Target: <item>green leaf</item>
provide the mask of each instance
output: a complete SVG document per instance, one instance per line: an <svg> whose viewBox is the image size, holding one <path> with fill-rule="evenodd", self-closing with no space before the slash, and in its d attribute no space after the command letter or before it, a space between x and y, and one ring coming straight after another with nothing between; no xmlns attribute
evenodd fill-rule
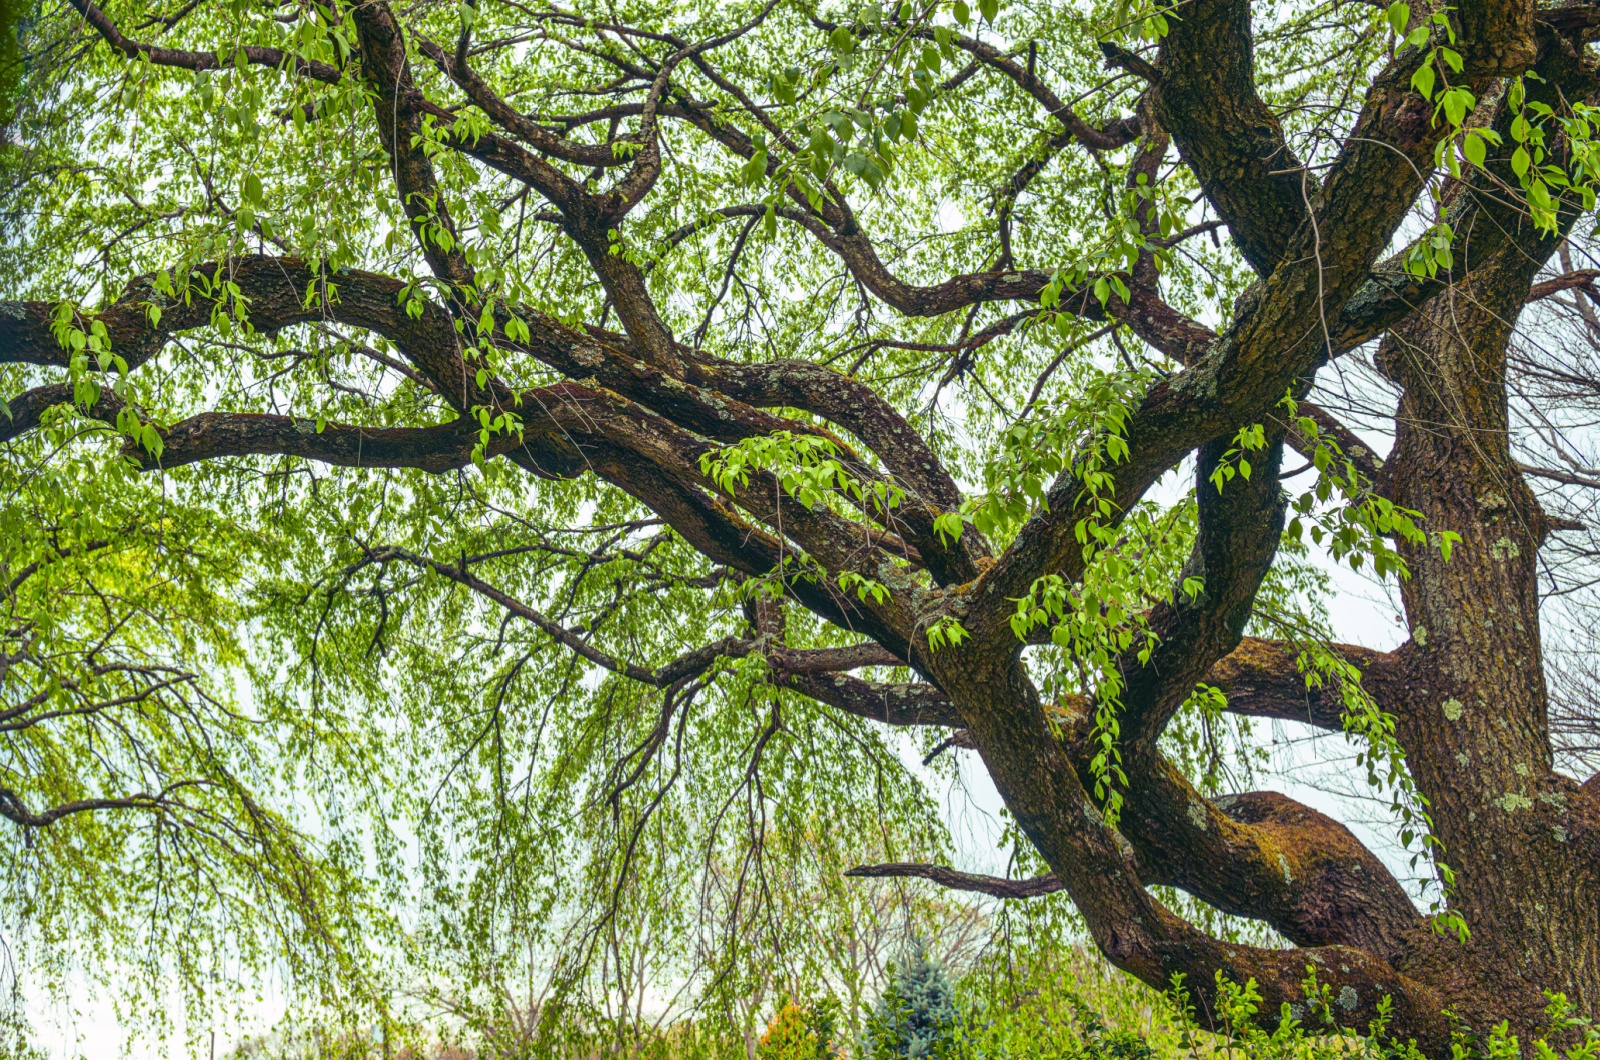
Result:
<svg viewBox="0 0 1600 1060"><path fill-rule="evenodd" d="M1466 113L1474 107L1475 99L1469 89L1461 87L1455 87L1447 90L1443 95L1441 105L1450 124L1455 127L1460 127L1464 121Z"/></svg>
<svg viewBox="0 0 1600 1060"><path fill-rule="evenodd" d="M1431 65L1424 65L1413 74L1410 82L1412 87L1426 99L1432 100L1433 87L1436 81L1436 73Z"/></svg>
<svg viewBox="0 0 1600 1060"><path fill-rule="evenodd" d="M1403 35L1410 20L1410 6L1402 0L1389 6L1385 14L1385 18L1396 37Z"/></svg>

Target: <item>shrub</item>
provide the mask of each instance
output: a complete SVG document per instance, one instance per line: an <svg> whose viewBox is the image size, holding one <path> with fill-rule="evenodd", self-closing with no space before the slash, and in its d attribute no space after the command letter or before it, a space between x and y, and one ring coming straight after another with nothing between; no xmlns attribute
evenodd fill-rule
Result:
<svg viewBox="0 0 1600 1060"><path fill-rule="evenodd" d="M904 967L890 967L889 982L866 1026L864 1053L869 1060L888 1060L892 1058L915 1058L940 1056L951 1041L958 1019L952 987L944 969L928 957L924 942L916 940Z"/></svg>
<svg viewBox="0 0 1600 1060"><path fill-rule="evenodd" d="M831 1060L836 1054L833 1047L836 1030L838 1005L831 997L807 1004L786 1000L781 1003L758 1042L755 1050L756 1060Z"/></svg>

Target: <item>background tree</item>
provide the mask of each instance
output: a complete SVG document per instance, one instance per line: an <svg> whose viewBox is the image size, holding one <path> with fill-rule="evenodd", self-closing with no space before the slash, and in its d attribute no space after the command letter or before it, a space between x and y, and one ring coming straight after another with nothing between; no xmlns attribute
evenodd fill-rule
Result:
<svg viewBox="0 0 1600 1060"><path fill-rule="evenodd" d="M951 983L943 967L930 959L925 942L919 939L912 941L899 966L894 968L867 1027L864 1048L866 1055L877 1058L938 1056L953 1038L958 1015Z"/></svg>
<svg viewBox="0 0 1600 1060"><path fill-rule="evenodd" d="M1546 513L1523 476L1588 490L1596 476L1514 456L1507 389L1512 373L1514 324L1528 301L1587 291L1590 269L1535 281L1593 198L1591 7L1471 0L1454 9L1319 3L1271 13L1235 0L1139 5L643 5L592 11L514 4L70 3L43 8L29 31L29 82L7 148L0 352L6 387L4 813L23 839L6 872L36 922L176 945L233 917L269 929L261 948L359 986L373 907L416 892L428 915L410 936L473 981L506 984L548 954L598 975L624 1017L669 970L637 961L647 936L716 939L698 984L713 998L778 939L764 852L781 833L825 869L885 851L862 875L914 875L1010 897L1066 890L1102 953L1154 987L1182 974L1203 1010L1221 976L1258 982L1268 1012L1298 1000L1310 964L1355 1025L1391 1000L1393 1032L1448 1054L1447 1008L1474 1026L1538 1027L1548 987L1593 1015L1600 1000L1597 792L1555 768L1540 622L1540 549L1579 522ZM1431 916L1341 823L1272 791L1233 791L1218 754L1195 754L1233 717L1286 719L1348 734L1438 891ZM947 870L927 799L885 730L925 728L924 749L974 748L1048 875L1005 881ZM1391 654L1329 643L1307 549L1398 580L1411 640ZM1312 393L1375 342L1371 365L1399 396L1385 459ZM1242 945L1157 899L1154 884L1275 929L1293 948Z"/></svg>

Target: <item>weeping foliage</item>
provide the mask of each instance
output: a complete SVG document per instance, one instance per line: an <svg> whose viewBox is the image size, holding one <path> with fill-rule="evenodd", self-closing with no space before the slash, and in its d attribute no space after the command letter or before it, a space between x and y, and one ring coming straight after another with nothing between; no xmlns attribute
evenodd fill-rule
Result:
<svg viewBox="0 0 1600 1060"><path fill-rule="evenodd" d="M957 771L938 734L889 730L776 686L759 654L724 659L689 680L652 687L598 658L653 672L691 649L743 634L775 585L708 562L649 509L593 476L543 481L482 450L514 425L486 422L476 462L443 473L330 467L294 457L245 456L142 474L123 453L129 436L159 463L162 426L213 407L294 416L297 430L449 422L454 416L383 339L327 320L258 332L215 261L264 250L321 262L330 301L347 267L403 277L402 300L437 295L395 193L366 90L244 60L247 44L337 66L351 61L348 13L337 6L229 0L182 9L120 0L104 10L120 27L219 55L212 69L168 69L98 45L74 7L46 1L24 19L25 78L0 143L0 292L60 304L74 391L0 456L0 801L0 896L6 939L40 997L88 977L116 983L126 1017L159 1028L175 983L195 1028L241 1008L239 988L281 976L298 1002L352 1025L402 1027L420 1006L493 1039L635 1042L667 1011L744 1042L759 1033L784 990L826 984L853 1036L882 983L893 937L1016 917L1059 942L1076 929L1059 895L990 921L973 907L923 890L857 884L841 874L861 862L953 860L942 804ZM850 371L904 410L958 478L988 491L969 519L1004 546L1095 427L1158 379L1161 365L1131 363L1120 337L1044 307L975 356L961 342L1006 318L1000 306L920 319L874 309L826 249L764 208L766 189L692 126L664 132L672 161L611 248L641 265L669 326L683 342L737 361L804 359ZM895 131L873 142L842 109L809 118L901 275L917 280L988 268L1001 215L1010 216L1010 254L1087 270L1126 251L1125 152L1059 154L1016 202L994 197L1020 165L1045 157L1054 129L1009 80L976 77L895 110ZM1139 608L1169 593L1195 537L1193 493L1136 510L1079 585L1037 585L1018 615L1058 634L1029 658L1052 700L1116 698L1111 658L1141 635ZM589 262L517 184L440 147L431 160L489 304L615 326ZM448 44L471 26L479 71L528 112L570 115L600 105L623 46L576 15L527 17L519 4L418 5L414 33ZM1323 120L1346 106L1383 44L1361 5L1320 4L1274 17L1256 36L1261 89L1315 162ZM1138 85L1100 69L1096 43L1128 8L1112 1L1074 8L1014 3L962 16L1032 64L1099 124L1133 107ZM759 30L717 51L718 67L795 105L800 79L846 50L810 25L813 15L872 21L871 11L780 3ZM210 323L167 345L145 371L117 370L125 349L70 337L138 275L153 319L165 288L216 301ZM1245 723L1210 710L1203 693L1185 707L1163 744L1208 795L1240 788L1260 761ZM1164 264L1173 305L1200 318L1226 319L1249 274L1233 250L1196 238ZM1259 631L1328 640L1311 568L1292 553L1264 589ZM754 4L623 2L607 19L698 40L743 23ZM1187 224L1198 188L1181 166L1152 194L1169 230ZM540 364L486 346L480 363L518 388L552 381ZM790 607L786 643L803 650L856 639ZM866 92L885 45L867 33L834 93ZM949 80L966 58L931 42L915 68ZM111 428L83 413L105 391L134 409ZM35 366L0 363L0 394L38 384ZM444 94L440 72L412 54L418 82ZM518 613L470 589L468 576L521 603ZM0 112L15 62L0 39ZM1013 829L1018 873L1040 865ZM565 126L602 143L605 118ZM1115 748L1098 768L1113 799Z"/></svg>

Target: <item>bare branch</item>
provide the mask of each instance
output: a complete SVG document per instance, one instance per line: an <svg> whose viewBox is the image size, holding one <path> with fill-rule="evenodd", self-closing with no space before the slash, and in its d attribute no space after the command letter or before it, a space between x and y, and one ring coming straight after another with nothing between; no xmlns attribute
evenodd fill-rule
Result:
<svg viewBox="0 0 1600 1060"><path fill-rule="evenodd" d="M987 894L992 897L1025 899L1059 891L1064 887L1053 873L1020 880L970 873L932 864L902 862L857 866L845 871L844 876L855 878L924 878L949 889Z"/></svg>

